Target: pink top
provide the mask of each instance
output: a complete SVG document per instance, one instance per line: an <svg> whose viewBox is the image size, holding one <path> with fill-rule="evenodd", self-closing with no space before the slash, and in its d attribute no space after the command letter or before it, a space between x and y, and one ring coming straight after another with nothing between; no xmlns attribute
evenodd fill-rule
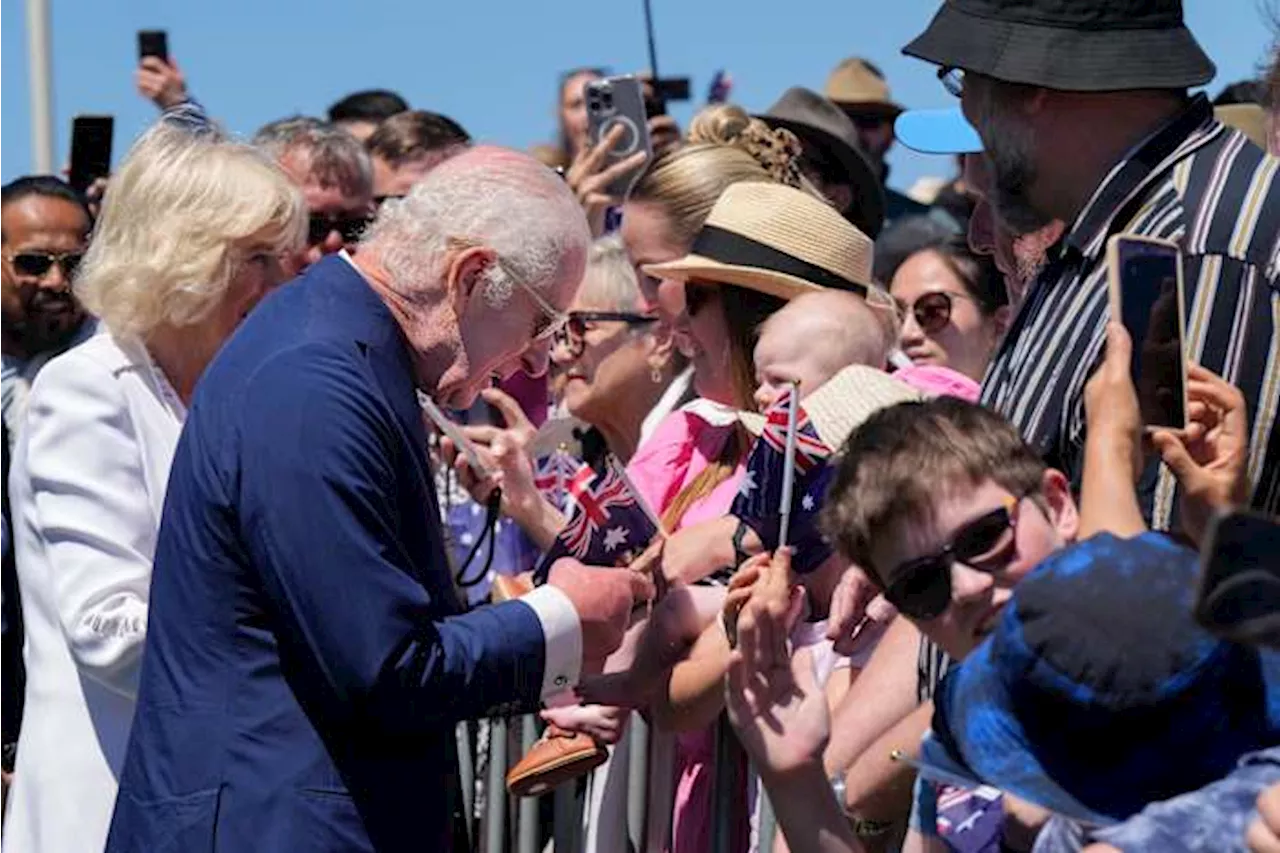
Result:
<svg viewBox="0 0 1280 853"><path fill-rule="evenodd" d="M735 412L703 400L697 400L665 418L629 463L627 473L659 517L685 486L707 467L716 456L731 433L737 420ZM714 731L714 727L702 731L679 733L676 745L676 787L672 818L670 853L700 853L710 849L714 790ZM681 519L676 529L724 515L730 509L744 472L745 457L732 475L706 496L691 505ZM738 817L735 835L745 843L747 812Z"/></svg>
<svg viewBox="0 0 1280 853"><path fill-rule="evenodd" d="M980 395L980 385L968 376L946 367L930 365L904 367L894 372L893 376L932 397L939 396L951 396L971 402L977 402Z"/></svg>

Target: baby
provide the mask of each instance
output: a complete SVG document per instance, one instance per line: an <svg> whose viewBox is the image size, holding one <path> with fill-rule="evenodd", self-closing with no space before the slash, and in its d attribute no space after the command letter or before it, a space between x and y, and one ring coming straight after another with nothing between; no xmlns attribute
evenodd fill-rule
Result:
<svg viewBox="0 0 1280 853"><path fill-rule="evenodd" d="M797 297L763 323L753 356L758 386L754 400L761 411L773 404L791 382L798 383L801 400L847 366L859 364L880 368L885 365L891 343L882 323L863 299L843 291L821 291ZM719 615L727 597L724 585L677 585L656 605L645 629L628 634L636 640L625 644L609 659L606 676L585 682L583 693L593 701L629 707L644 706L664 683L666 671L686 657L694 643ZM835 560L830 560L804 579L814 600L826 603L844 567ZM721 567L712 565L705 567L708 576Z"/></svg>

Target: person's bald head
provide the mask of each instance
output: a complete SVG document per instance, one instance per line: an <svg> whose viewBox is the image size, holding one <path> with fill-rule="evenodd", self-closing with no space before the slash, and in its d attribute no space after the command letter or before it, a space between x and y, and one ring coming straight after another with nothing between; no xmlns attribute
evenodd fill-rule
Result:
<svg viewBox="0 0 1280 853"><path fill-rule="evenodd" d="M522 367L537 376L546 369L547 340L530 343L571 301L583 276L590 236L584 214L574 195L555 173L526 154L492 146L477 146L446 160L426 175L404 198L386 201L355 256L358 264L370 274L384 299L388 301L420 358L419 379L441 402L465 409L493 374L507 376Z"/></svg>
<svg viewBox="0 0 1280 853"><path fill-rule="evenodd" d="M845 367L856 364L881 368L885 366L890 346L885 326L863 298L844 291L824 290L804 294L793 299L762 325L754 356L757 382L756 403L762 410L773 402L789 382L798 381L801 397L806 396Z"/></svg>

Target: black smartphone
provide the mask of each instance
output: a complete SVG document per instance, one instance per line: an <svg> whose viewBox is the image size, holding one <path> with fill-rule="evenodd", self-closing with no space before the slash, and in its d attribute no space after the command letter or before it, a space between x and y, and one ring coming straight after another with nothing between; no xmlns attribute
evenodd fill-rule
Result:
<svg viewBox="0 0 1280 853"><path fill-rule="evenodd" d="M1180 252L1175 243L1153 238L1122 234L1114 236L1108 241L1107 253L1112 316L1120 318L1132 341L1131 370L1144 426L1180 429L1186 427L1186 359L1183 335L1185 315Z"/></svg>
<svg viewBox="0 0 1280 853"><path fill-rule="evenodd" d="M167 63L169 59L167 40L167 32L163 30L140 30L137 35L139 60L148 57L156 57Z"/></svg>
<svg viewBox="0 0 1280 853"><path fill-rule="evenodd" d="M633 76L625 75L588 81L584 87L588 121L588 132L591 145L596 145L617 126L623 126L622 138L607 155L606 166L610 166L633 155L638 151L646 152L646 162L652 159L653 153L647 122L642 81ZM607 194L621 200L625 198L645 166L643 162L634 169L614 179L605 190Z"/></svg>
<svg viewBox="0 0 1280 853"><path fill-rule="evenodd" d="M97 179L108 176L110 172L114 119L108 115L84 115L73 118L69 181L72 187L82 193Z"/></svg>
<svg viewBox="0 0 1280 853"><path fill-rule="evenodd" d="M1210 528L1202 550L1202 569L1195 610L1197 621L1208 630L1233 641L1280 647L1280 519L1250 511L1236 511L1216 517Z"/></svg>

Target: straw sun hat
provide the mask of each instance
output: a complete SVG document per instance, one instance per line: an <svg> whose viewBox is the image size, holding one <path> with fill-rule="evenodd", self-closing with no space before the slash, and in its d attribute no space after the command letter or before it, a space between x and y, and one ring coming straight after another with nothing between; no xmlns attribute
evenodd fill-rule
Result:
<svg viewBox="0 0 1280 853"><path fill-rule="evenodd" d="M830 205L800 190L779 184L760 182L743 182L730 185L716 202L688 255L675 261L645 266L642 271L652 276L680 281L694 280L736 285L788 300L803 293L828 288L846 290L866 297L872 281L873 241L845 219Z"/></svg>

